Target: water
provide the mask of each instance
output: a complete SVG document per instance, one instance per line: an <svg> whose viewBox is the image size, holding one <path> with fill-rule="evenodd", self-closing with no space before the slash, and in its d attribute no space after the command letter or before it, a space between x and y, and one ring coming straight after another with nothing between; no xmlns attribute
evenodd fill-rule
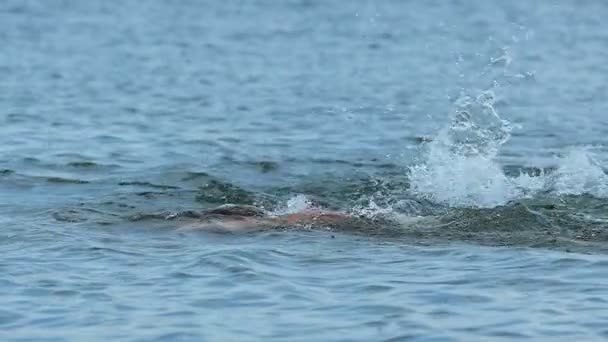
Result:
<svg viewBox="0 0 608 342"><path fill-rule="evenodd" d="M0 4L0 272L0 338L7 341L76 340L302 340L507 340L516 338L604 340L608 335L608 258L608 165L606 80L608 49L607 5L603 1L515 2L274 1L192 2L188 1L5 1ZM176 230L176 222L151 218L227 203L255 204L275 213L289 213L312 205L370 216L382 215L400 223L397 227L283 229L276 231L228 234Z"/></svg>

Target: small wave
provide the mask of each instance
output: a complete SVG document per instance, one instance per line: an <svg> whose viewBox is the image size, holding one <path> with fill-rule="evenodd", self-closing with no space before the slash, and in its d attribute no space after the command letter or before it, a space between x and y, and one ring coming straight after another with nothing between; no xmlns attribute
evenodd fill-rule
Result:
<svg viewBox="0 0 608 342"><path fill-rule="evenodd" d="M119 183L120 186L134 186L145 187L161 189L167 190L168 189L180 189L180 187L176 186L168 185L164 185L154 184L149 182L143 181L124 181Z"/></svg>
<svg viewBox="0 0 608 342"><path fill-rule="evenodd" d="M99 166L97 163L89 161L78 161L74 162L69 162L67 165L71 167L78 168L85 168L87 169L91 168L95 168Z"/></svg>
<svg viewBox="0 0 608 342"><path fill-rule="evenodd" d="M74 179L59 177L48 177L47 176L46 181L50 183L65 184L87 184L90 182L88 181L78 179Z"/></svg>
<svg viewBox="0 0 608 342"><path fill-rule="evenodd" d="M190 171L192 172L187 172L185 176L180 180L185 181L191 181L203 179L207 179L211 178L211 175L207 173L203 172L196 172Z"/></svg>
<svg viewBox="0 0 608 342"><path fill-rule="evenodd" d="M86 222L87 218L82 216L82 213L78 211L74 210L66 210L62 211L52 212L52 216L56 221L60 222L73 223Z"/></svg>
<svg viewBox="0 0 608 342"><path fill-rule="evenodd" d="M275 171L279 169L279 164L276 162L263 160L261 161L255 161L249 162L249 164L255 167L262 173L269 173Z"/></svg>

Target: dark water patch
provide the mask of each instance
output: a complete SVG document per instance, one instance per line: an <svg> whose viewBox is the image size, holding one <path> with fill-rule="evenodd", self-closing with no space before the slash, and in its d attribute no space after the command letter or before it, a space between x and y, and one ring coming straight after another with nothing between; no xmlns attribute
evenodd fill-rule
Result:
<svg viewBox="0 0 608 342"><path fill-rule="evenodd" d="M269 173L275 171L279 169L279 163L271 161L254 161L248 163L253 166L262 173Z"/></svg>
<svg viewBox="0 0 608 342"><path fill-rule="evenodd" d="M14 171L10 169L0 169L0 176L5 176L9 175L14 174Z"/></svg>
<svg viewBox="0 0 608 342"><path fill-rule="evenodd" d="M104 207L115 208L120 211L125 210L129 210L137 208L135 205L130 204L122 202L114 201L107 201L100 204L104 206Z"/></svg>
<svg viewBox="0 0 608 342"><path fill-rule="evenodd" d="M84 161L94 160L95 158L90 155L80 154L82 153L70 152L59 152L52 155L55 157L65 159L67 160Z"/></svg>
<svg viewBox="0 0 608 342"><path fill-rule="evenodd" d="M31 157L25 157L21 159L24 164L32 165L36 165L42 162L41 161L41 160L37 158Z"/></svg>
<svg viewBox="0 0 608 342"><path fill-rule="evenodd" d="M186 341L199 340L204 339L202 335L196 333L188 332L173 332L171 333L167 333L157 337L149 339L149 341L159 342L172 341Z"/></svg>
<svg viewBox="0 0 608 342"><path fill-rule="evenodd" d="M215 147L222 148L224 144L221 144L214 140L205 139L201 139L199 138L197 139L191 139L183 141L183 144L196 146L197 147L205 146L208 147ZM222 132L208 128L204 132L211 134L221 134Z"/></svg>
<svg viewBox="0 0 608 342"><path fill-rule="evenodd" d="M59 177L46 177L45 179L48 183L61 184L86 184L90 183L89 181L74 179Z"/></svg>
<svg viewBox="0 0 608 342"><path fill-rule="evenodd" d="M138 196L143 197L147 199L156 199L162 197L174 197L175 195L176 194L166 192L150 191L144 191L142 192L136 192L135 195Z"/></svg>
<svg viewBox="0 0 608 342"><path fill-rule="evenodd" d="M155 184L150 182L142 181L124 181L119 183L120 186L130 186L147 187L166 190L175 189L180 189L180 187L179 186L169 185L163 185Z"/></svg>
<svg viewBox="0 0 608 342"><path fill-rule="evenodd" d="M546 167L542 168L529 166L513 165L503 165L503 170L506 175L510 177L518 177L522 175L527 175L531 177L538 177L543 175L547 175L553 173L556 169L556 167Z"/></svg>
<svg viewBox="0 0 608 342"><path fill-rule="evenodd" d="M115 164L102 164L90 161L62 161L62 157L53 155L50 162L35 158L27 158L17 162L17 166L0 170L0 176L7 174L14 173L18 170L23 177L31 179L42 179L50 183L79 183L83 184L89 182L78 178L78 175L87 173L94 172L103 177L102 172L118 168L119 166ZM70 179L74 176L77 179Z"/></svg>
<svg viewBox="0 0 608 342"><path fill-rule="evenodd" d="M54 212L52 215L53 218L58 221L61 222L73 223L84 222L88 220L87 218L83 216L83 213L77 210L63 210L65 211Z"/></svg>
<svg viewBox="0 0 608 342"><path fill-rule="evenodd" d="M539 214L528 209L528 207L522 204L517 203L515 204L489 209L471 209L467 208L463 209L452 209L452 212L443 218L444 222L448 222L459 230L471 232L498 231L516 232L529 229L539 227L551 228L551 225L545 220L539 218Z"/></svg>
<svg viewBox="0 0 608 342"><path fill-rule="evenodd" d="M434 137L430 136L417 136L413 137L407 138L418 145L428 144L434 140Z"/></svg>
<svg viewBox="0 0 608 342"><path fill-rule="evenodd" d="M112 135L99 135L94 137L95 140L101 143L113 144L114 143L126 143L126 140L120 137Z"/></svg>
<svg viewBox="0 0 608 342"><path fill-rule="evenodd" d="M0 310L0 327L6 327L19 321L24 318L24 316L18 312L11 311L5 310Z"/></svg>
<svg viewBox="0 0 608 342"><path fill-rule="evenodd" d="M122 215L132 215L138 212L163 211L182 211L200 207L200 205L193 200L197 194L196 190L173 189L161 189L155 190L123 188L117 188L115 192L104 196L102 202L91 201L85 202L85 206L100 208L104 210ZM144 190L142 191L134 191L136 190Z"/></svg>
<svg viewBox="0 0 608 342"><path fill-rule="evenodd" d="M569 250L586 253L608 252L608 244L605 243L607 235L606 229L592 228L587 227L588 223L573 222L560 215L551 216L531 210L524 204L516 204L490 209L452 209L446 215L439 217L439 225L410 230L406 235L418 232L418 237L455 241L463 241L492 246L523 246L564 250ZM584 244L576 240L585 240Z"/></svg>
<svg viewBox="0 0 608 342"><path fill-rule="evenodd" d="M217 180L211 180L199 187L196 197L196 201L203 203L218 204L225 204L229 203L238 204L246 204L251 205L256 203L256 197L254 192L247 191L237 186L230 183Z"/></svg>
<svg viewBox="0 0 608 342"><path fill-rule="evenodd" d="M61 289L63 290L56 290L51 292L51 295L61 297L72 297L77 296L81 293L79 291L75 290Z"/></svg>
<svg viewBox="0 0 608 342"><path fill-rule="evenodd" d="M93 161L83 160L81 161L70 161L63 165L52 165L46 166L49 168L62 171L66 169L66 167L70 170L76 170L79 172L94 172L99 173L112 171L121 168L121 166L117 164L106 164Z"/></svg>
<svg viewBox="0 0 608 342"><path fill-rule="evenodd" d="M366 285L359 288L358 287L358 291L361 291L361 293L368 293L372 294L377 293L382 293L389 292L394 290L394 286L382 285Z"/></svg>
<svg viewBox="0 0 608 342"><path fill-rule="evenodd" d="M43 118L37 115L24 113L10 113L5 116L5 120L7 124L15 124L22 123L39 121Z"/></svg>
<svg viewBox="0 0 608 342"><path fill-rule="evenodd" d="M321 158L309 160L310 162L325 165L337 164L338 165L346 165L354 168L369 167L381 169L402 169L404 168L396 164L389 163L383 162L378 159L374 158L369 160L355 160L355 161L336 159Z"/></svg>
<svg viewBox="0 0 608 342"><path fill-rule="evenodd" d="M241 139L236 137L221 137L217 139L219 140L217 141L225 142L231 144L237 144L241 142Z"/></svg>
<svg viewBox="0 0 608 342"><path fill-rule="evenodd" d="M131 256L143 256L144 254L136 252L124 250L110 247L100 246L93 246L88 248L90 251L103 253L104 254L113 254Z"/></svg>
<svg viewBox="0 0 608 342"><path fill-rule="evenodd" d="M207 173L203 172L187 172L185 176L180 179L183 181L187 181L202 180L200 179L205 180L211 178L212 176Z"/></svg>
<svg viewBox="0 0 608 342"><path fill-rule="evenodd" d="M90 169L91 168L95 168L99 166L97 163L90 161L77 161L75 162L69 162L67 165L71 167L80 168Z"/></svg>
<svg viewBox="0 0 608 342"><path fill-rule="evenodd" d="M195 274L181 271L170 273L169 276L178 279L188 279L205 278L205 276Z"/></svg>

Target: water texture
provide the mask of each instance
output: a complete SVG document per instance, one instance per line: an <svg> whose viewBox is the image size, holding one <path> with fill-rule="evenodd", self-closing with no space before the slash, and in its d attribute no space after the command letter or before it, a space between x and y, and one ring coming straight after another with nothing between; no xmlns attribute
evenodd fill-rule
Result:
<svg viewBox="0 0 608 342"><path fill-rule="evenodd" d="M0 339L4 341L261 341L350 341L601 340L608 338L608 141L608 65L608 5L603 1L313 1L6 1L0 3ZM227 203L254 204L273 214L291 213L314 206L370 217L388 217L395 224L364 227L285 227L270 231L227 233L179 230L173 217Z"/></svg>

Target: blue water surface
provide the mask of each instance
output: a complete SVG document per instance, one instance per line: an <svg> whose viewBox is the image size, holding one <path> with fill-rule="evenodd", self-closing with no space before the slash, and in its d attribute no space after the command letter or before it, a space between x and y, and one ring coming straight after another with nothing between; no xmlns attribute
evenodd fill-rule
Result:
<svg viewBox="0 0 608 342"><path fill-rule="evenodd" d="M0 340L4 341L381 341L605 340L608 336L608 174L608 84L608 3L601 1L302 1L36 1L5 0L0 5ZM278 213L302 201L324 208L374 215L379 212L398 217L399 227L374 226L361 229L322 227L285 227L281 230L227 233L177 229L179 223L157 217L229 203L253 204Z"/></svg>

